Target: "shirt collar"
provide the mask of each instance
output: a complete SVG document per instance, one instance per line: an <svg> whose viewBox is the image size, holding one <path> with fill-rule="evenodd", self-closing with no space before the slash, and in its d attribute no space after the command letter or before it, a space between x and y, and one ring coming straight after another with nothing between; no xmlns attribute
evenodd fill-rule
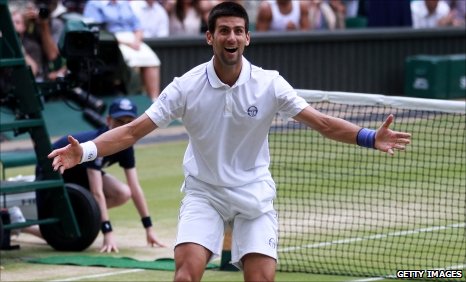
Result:
<svg viewBox="0 0 466 282"><path fill-rule="evenodd" d="M221 81L217 75L215 71L213 63L214 57L212 57L212 58L207 64L206 69L206 73L207 79L212 87L215 88L226 87L224 86L229 87L229 86ZM233 86L231 88L241 85L247 82L251 77L251 73L252 69L251 64L243 55L242 60L242 67L241 72L237 80Z"/></svg>

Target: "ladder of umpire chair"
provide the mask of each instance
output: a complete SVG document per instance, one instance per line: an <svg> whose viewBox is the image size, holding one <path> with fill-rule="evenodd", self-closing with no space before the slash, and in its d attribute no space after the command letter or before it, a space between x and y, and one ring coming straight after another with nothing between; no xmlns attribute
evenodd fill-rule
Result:
<svg viewBox="0 0 466 282"><path fill-rule="evenodd" d="M0 0L0 106L3 110L11 112L15 117L14 121L0 122L0 132L13 132L15 137L21 134L29 134L34 148L36 164L41 167L43 177L32 182L2 181L0 187L0 195L12 194L35 191L37 195L42 194L53 201L60 213L44 219L38 207L38 219L30 220L20 223L3 223L3 228L8 234L10 230L34 225L51 224L61 224L65 233L71 236L81 236L78 224L65 186L60 174L54 171L51 166L51 161L47 157L52 148L48 132L42 114L43 106L31 71L25 62L20 43L13 26L7 0Z"/></svg>

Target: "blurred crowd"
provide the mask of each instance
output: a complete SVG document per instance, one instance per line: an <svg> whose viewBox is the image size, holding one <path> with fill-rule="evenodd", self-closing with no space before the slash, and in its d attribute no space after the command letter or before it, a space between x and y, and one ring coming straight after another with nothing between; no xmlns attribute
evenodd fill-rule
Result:
<svg viewBox="0 0 466 282"><path fill-rule="evenodd" d="M14 26L23 46L25 58L37 80L50 80L64 75L66 71L66 63L60 56L57 43L67 20L79 18L88 23L96 23L103 29L115 35L125 61L129 67L138 69L147 94L152 99L156 99L160 91L160 71L161 63L156 54L145 44L144 40L154 38L203 34L206 30L207 15L213 6L224 0L47 0L10 0L9 4ZM250 19L249 30L253 32L282 31L299 30L303 31L338 30L354 28L391 27L426 28L465 26L466 0L322 0L235 0L247 9Z"/></svg>

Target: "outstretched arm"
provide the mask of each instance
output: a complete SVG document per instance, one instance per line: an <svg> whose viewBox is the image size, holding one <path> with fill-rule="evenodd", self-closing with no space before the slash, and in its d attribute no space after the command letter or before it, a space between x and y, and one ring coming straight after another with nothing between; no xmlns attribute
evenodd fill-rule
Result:
<svg viewBox="0 0 466 282"><path fill-rule="evenodd" d="M107 156L118 152L131 146L141 138L157 128L157 127L147 115L143 114L131 123L113 129L106 132L93 140L97 149L97 156ZM55 171L59 170L62 174L66 168L68 169L80 163L83 155L83 149L79 142L71 136L68 136L68 141L71 143L66 146L52 151L48 156L48 158L53 158L52 166Z"/></svg>
<svg viewBox="0 0 466 282"><path fill-rule="evenodd" d="M294 119L305 124L313 129L317 131L325 137L338 141L351 144L358 144L357 142L361 127L358 126L348 121L327 115L320 112L309 106L294 117ZM409 133L394 131L389 128L394 119L394 115L389 115L388 117L372 137L375 137L373 144L374 144L374 148L392 155L394 154L394 150L405 150L406 145L410 144L411 136Z"/></svg>

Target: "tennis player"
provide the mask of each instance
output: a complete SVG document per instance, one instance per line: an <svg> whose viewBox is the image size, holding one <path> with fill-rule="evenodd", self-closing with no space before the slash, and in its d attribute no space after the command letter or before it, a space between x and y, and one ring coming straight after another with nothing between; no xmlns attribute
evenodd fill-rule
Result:
<svg viewBox="0 0 466 282"><path fill-rule="evenodd" d="M211 10L208 20L207 43L213 47L213 59L194 68L168 85L154 103L140 116L132 122L104 133L92 141L81 144L71 136L67 137L71 145L52 151L48 157L53 158L52 167L62 173L79 163L118 152L132 145L144 136L159 127L167 127L171 121L181 118L189 136L189 142L183 161L185 177L182 190L185 194L181 204L174 256L176 264L174 281L200 281L207 263L220 254L225 225L232 225L232 263L243 270L245 281L274 281L277 260L278 230L277 215L272 202L277 194L269 168L270 159L267 137L272 121L277 113L286 118L292 117L327 137L338 141L376 149L391 154L396 150L403 150L410 141L410 134L388 129L395 118L390 114L378 130L363 128L344 120L323 114L311 107L276 71L264 70L251 64L243 55L244 49L250 44L249 21L247 13L242 6L233 2L222 2Z"/></svg>

